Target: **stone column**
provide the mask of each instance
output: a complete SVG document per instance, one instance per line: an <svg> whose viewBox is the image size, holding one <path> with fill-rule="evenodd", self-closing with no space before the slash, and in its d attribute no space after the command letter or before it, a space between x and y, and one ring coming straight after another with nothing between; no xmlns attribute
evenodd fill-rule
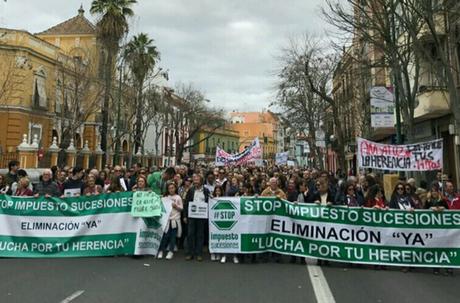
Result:
<svg viewBox="0 0 460 303"><path fill-rule="evenodd" d="M34 140L33 144L28 144L27 141L27 135L25 134L24 133L22 142L17 148L19 158L20 166L20 167L25 169L30 168L37 168L38 166L38 154L37 156L38 148L38 138L34 137L35 142Z"/></svg>
<svg viewBox="0 0 460 303"><path fill-rule="evenodd" d="M66 165L70 167L75 167L76 163L76 155L77 151L74 145L74 139L72 139L71 138L69 147L66 150Z"/></svg>
<svg viewBox="0 0 460 303"><path fill-rule="evenodd" d="M53 140L51 145L48 149L48 151L51 155L51 166L57 166L58 162L58 156L60 149L57 144L57 137L53 137Z"/></svg>
<svg viewBox="0 0 460 303"><path fill-rule="evenodd" d="M83 155L83 167L84 169L88 169L89 167L89 159L91 154L91 150L89 148L88 144L88 140L85 140L85 143L83 149L80 151Z"/></svg>
<svg viewBox="0 0 460 303"><path fill-rule="evenodd" d="M96 157L96 167L100 172L102 169L102 160L104 155L104 151L101 148L100 141L97 146L95 151Z"/></svg>

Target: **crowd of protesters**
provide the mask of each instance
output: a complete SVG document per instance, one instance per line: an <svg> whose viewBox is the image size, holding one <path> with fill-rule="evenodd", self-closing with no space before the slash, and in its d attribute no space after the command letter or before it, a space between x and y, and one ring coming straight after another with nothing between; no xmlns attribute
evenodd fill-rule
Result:
<svg viewBox="0 0 460 303"><path fill-rule="evenodd" d="M359 207L413 211L417 209L429 209L433 211L460 210L460 197L448 177L439 173L434 181L429 184L422 181L417 187L415 179L401 180L397 183L388 201L385 197L381 176L371 173L352 176L306 168L295 168L283 166L255 167L210 167L202 165L193 168L183 165L163 169L147 168L135 163L129 170L120 166L108 167L101 171L95 169L85 170L79 167L55 167L43 170L39 180L34 185L30 181L25 170L20 169L18 161L10 161L7 175L0 175L0 193L16 196L30 196L65 197L68 191L78 195L93 195L129 191L153 191L157 194L170 197L172 209L157 258L171 259L177 249L185 248L186 260L203 261L203 251L207 241L207 219L188 218L188 203L200 201L207 203L210 198L225 196L275 196L296 203L314 203L322 205L342 205L352 207ZM228 256L236 263L247 261L253 262L282 261L278 253L267 254L231 256L211 254L211 260L225 263ZM318 260L319 265L327 265L328 261ZM290 262L297 263L297 257L291 257ZM440 274L439 269L434 269L434 274ZM445 274L451 274L452 270L447 270ZM305 262L304 258L300 258L301 263Z"/></svg>

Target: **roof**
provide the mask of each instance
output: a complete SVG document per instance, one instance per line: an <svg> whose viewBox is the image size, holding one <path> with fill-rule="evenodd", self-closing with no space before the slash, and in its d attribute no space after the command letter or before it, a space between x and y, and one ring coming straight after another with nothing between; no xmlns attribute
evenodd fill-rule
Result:
<svg viewBox="0 0 460 303"><path fill-rule="evenodd" d="M46 30L37 34L38 35L65 35L80 34L78 35L85 34L96 34L96 29L94 25L84 16L84 11L82 7L78 11L78 15Z"/></svg>
<svg viewBox="0 0 460 303"><path fill-rule="evenodd" d="M277 122L278 118L278 116L270 111L264 111L260 112L231 112L230 115L232 117L242 117L244 121L244 123L272 123Z"/></svg>

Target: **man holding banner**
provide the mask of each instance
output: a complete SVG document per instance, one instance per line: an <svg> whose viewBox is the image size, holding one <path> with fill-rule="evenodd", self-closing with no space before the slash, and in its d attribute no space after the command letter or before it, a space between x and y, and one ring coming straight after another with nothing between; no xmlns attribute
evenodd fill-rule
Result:
<svg viewBox="0 0 460 303"><path fill-rule="evenodd" d="M208 223L208 205L210 194L209 190L203 186L203 177L198 174L193 174L193 187L188 192L186 198L184 207L185 215L185 221L188 226L186 260L190 260L195 257L197 261L201 262L203 259L202 255L203 251L204 241L206 226Z"/></svg>

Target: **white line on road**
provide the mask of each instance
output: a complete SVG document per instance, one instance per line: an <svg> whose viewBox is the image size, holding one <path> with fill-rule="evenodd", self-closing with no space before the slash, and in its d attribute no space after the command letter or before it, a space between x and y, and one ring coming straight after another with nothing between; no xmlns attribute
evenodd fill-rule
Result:
<svg viewBox="0 0 460 303"><path fill-rule="evenodd" d="M84 290L79 290L75 292L60 302L61 303L68 303L72 301L84 293Z"/></svg>
<svg viewBox="0 0 460 303"><path fill-rule="evenodd" d="M314 265L309 263L307 266L310 278L315 294L318 303L335 303L335 300L330 289L326 279L320 266Z"/></svg>

